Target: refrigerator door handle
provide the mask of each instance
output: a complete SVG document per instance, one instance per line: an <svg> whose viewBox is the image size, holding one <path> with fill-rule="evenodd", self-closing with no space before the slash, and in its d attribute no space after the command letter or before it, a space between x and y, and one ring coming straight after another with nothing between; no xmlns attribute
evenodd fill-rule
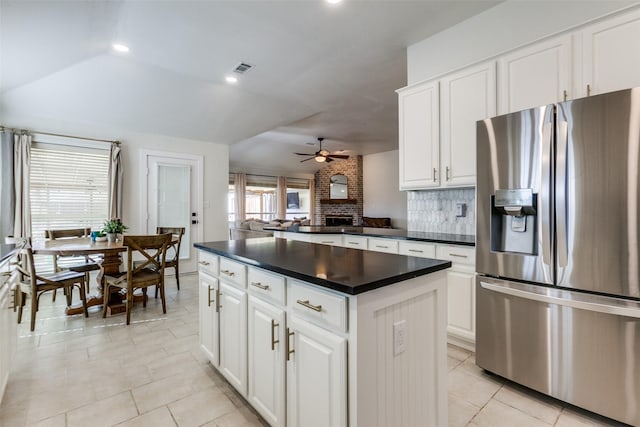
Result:
<svg viewBox="0 0 640 427"><path fill-rule="evenodd" d="M511 282L507 285L502 285L490 283L480 280L480 286L485 289L495 292L545 303L602 313L636 318L640 319L640 304L632 302L625 302L625 305L615 305L599 302L608 299L613 299L608 297L600 297L592 295L581 295L574 298L565 298L551 294L557 292L562 293L566 292L568 296L575 296L575 292L552 290L556 292L543 292L550 289L541 287L542 292L533 292L519 287L532 286L530 285L519 285Z"/></svg>
<svg viewBox="0 0 640 427"><path fill-rule="evenodd" d="M551 231L552 215L550 207L551 205L551 194L552 190L551 185L551 155L552 129L553 125L551 121L547 121L543 126L542 131L543 146L542 165L541 187L540 196L542 233L541 237L542 257L542 261L544 265L551 267L552 262L551 255Z"/></svg>
<svg viewBox="0 0 640 427"><path fill-rule="evenodd" d="M567 192L567 170L568 154L567 150L568 140L568 122L562 117L562 111L559 107L558 112L557 135L557 146L556 159L557 163L556 180L556 187L555 191L556 197L556 216L555 221L557 233L557 254L559 267L566 267L568 263L567 224L567 203L568 199Z"/></svg>

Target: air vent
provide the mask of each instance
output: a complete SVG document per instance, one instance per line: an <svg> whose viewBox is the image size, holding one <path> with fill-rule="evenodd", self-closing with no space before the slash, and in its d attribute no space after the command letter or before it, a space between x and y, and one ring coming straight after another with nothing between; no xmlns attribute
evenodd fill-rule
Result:
<svg viewBox="0 0 640 427"><path fill-rule="evenodd" d="M249 71L255 66L252 65L247 63L241 62L233 69L233 72L240 74L244 74Z"/></svg>

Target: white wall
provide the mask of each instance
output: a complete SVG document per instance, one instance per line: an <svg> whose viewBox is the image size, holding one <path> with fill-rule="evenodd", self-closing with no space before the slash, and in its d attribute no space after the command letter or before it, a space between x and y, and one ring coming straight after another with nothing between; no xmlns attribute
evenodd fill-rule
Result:
<svg viewBox="0 0 640 427"><path fill-rule="evenodd" d="M394 228L407 229L407 193L399 191L399 154L398 150L363 156L363 216L374 217L390 217Z"/></svg>
<svg viewBox="0 0 640 427"><path fill-rule="evenodd" d="M510 0L496 6L459 24L422 41L409 46L407 52L408 70L408 84L416 83L491 57L534 41L569 29L618 10L634 5L640 5L638 1L603 0L545 1L541 0Z"/></svg>
<svg viewBox="0 0 640 427"><path fill-rule="evenodd" d="M21 116L13 115L9 112L3 112L2 122L4 126L31 130L121 141L124 174L123 203L123 222L129 226L128 233L144 233L145 227L140 221L141 202L139 192L141 186L139 168L141 149L181 153L203 156L204 194L204 207L200 217L205 241L228 240L227 213L228 170L228 146L223 144L170 137L159 135L135 133L123 130L79 123L71 123L39 117Z"/></svg>

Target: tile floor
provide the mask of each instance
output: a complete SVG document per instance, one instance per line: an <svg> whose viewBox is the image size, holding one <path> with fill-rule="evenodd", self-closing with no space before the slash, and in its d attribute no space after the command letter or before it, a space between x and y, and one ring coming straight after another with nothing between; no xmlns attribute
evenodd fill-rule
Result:
<svg viewBox="0 0 640 427"><path fill-rule="evenodd" d="M173 278L167 281L167 314L163 316L159 300L151 298L146 309L138 305L132 314L132 324L126 327L123 314L103 319L97 307L91 308L89 320L79 316L64 316L64 298L58 298L54 305L46 294L42 300L35 333L29 332L28 315L18 330L18 353L0 410L0 427L38 426L57 427L145 426L154 427L174 426L243 427L265 425L225 381L208 363L198 349L198 335L197 275L185 275L181 280L181 290L177 292ZM475 366L473 353L449 346L449 426L590 426L615 425L610 421L564 405L487 374Z"/></svg>

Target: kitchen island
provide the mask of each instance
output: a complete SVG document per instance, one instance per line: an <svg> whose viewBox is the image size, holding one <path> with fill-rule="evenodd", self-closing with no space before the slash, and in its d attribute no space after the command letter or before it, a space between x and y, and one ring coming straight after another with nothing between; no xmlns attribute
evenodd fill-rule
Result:
<svg viewBox="0 0 640 427"><path fill-rule="evenodd" d="M213 365L271 426L447 426L446 355L447 296L445 271L452 263L447 261L374 252L275 238L246 239L194 244L199 251L200 331L201 347Z"/></svg>

